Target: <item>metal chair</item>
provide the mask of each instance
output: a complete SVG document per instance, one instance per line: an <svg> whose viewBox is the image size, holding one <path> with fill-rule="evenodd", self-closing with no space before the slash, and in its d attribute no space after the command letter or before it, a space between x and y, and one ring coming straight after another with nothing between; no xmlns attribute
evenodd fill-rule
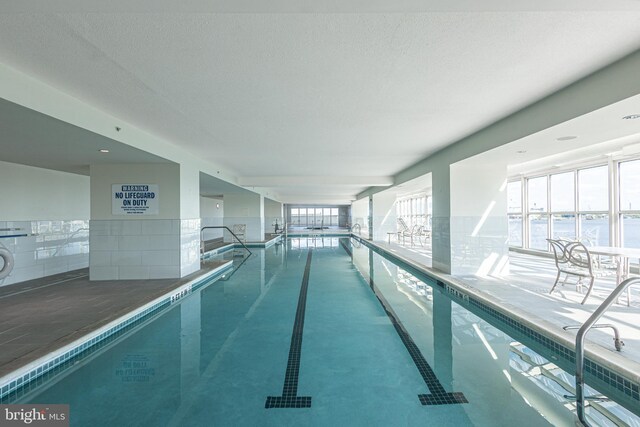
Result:
<svg viewBox="0 0 640 427"><path fill-rule="evenodd" d="M556 287L562 273L566 274L565 278L562 285L566 283L568 277L572 275L577 277L576 290L580 291L585 280L589 280L587 292L581 304L585 303L592 291L595 280L597 278L616 275L616 270L608 268L598 268L595 261L587 248L583 243L576 241L569 241L557 239L547 239L552 248L555 258L555 262L558 272L554 283L550 291L551 294Z"/></svg>
<svg viewBox="0 0 640 427"><path fill-rule="evenodd" d="M232 229L233 232L241 242L246 242L246 224L233 224Z"/></svg>

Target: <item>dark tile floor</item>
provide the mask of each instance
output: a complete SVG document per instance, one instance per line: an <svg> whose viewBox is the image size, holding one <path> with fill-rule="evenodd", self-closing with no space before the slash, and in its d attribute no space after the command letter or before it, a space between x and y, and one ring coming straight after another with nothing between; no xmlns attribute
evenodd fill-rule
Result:
<svg viewBox="0 0 640 427"><path fill-rule="evenodd" d="M98 281L89 281L88 269L77 270L43 278L0 287L0 377L5 375L93 331L127 313L230 261L210 261L202 262L200 271L179 279Z"/></svg>

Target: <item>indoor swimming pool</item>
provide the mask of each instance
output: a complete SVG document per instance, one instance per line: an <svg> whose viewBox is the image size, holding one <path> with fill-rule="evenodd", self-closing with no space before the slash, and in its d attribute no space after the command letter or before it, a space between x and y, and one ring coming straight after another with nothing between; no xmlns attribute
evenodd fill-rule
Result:
<svg viewBox="0 0 640 427"><path fill-rule="evenodd" d="M432 426L574 426L573 376L549 356L534 352L522 339L506 334L451 297L451 292L408 268L394 263L353 239L336 237L299 237L262 249L255 249L246 260L233 250L219 256L233 258L239 268L181 296L96 349L80 352L60 367L2 398L2 404L69 404L71 426ZM593 425L640 425L639 418L607 398L593 402L587 413ZM599 394L590 388L587 394Z"/></svg>

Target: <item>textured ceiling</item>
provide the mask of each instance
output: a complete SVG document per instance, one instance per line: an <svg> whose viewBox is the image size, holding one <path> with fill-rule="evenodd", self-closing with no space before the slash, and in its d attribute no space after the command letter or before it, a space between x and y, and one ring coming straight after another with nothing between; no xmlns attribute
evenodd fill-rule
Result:
<svg viewBox="0 0 640 427"><path fill-rule="evenodd" d="M353 177L389 178L431 153L462 138L640 48L640 9L619 11L509 10L508 2L493 1L487 11L461 7L423 13L134 13L40 13L0 14L0 61L47 83L152 134L165 138L242 180L253 178L254 187L273 185L273 177L289 177L283 185L270 187L283 201L294 201L303 194L334 195L347 200L368 186ZM319 178L330 175L344 176L344 186L322 186ZM639 2L619 2L630 9Z"/></svg>

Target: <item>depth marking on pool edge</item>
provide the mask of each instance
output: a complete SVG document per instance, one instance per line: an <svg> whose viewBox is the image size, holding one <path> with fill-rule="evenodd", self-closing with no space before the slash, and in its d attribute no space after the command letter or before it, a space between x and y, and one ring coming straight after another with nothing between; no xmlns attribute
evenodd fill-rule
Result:
<svg viewBox="0 0 640 427"><path fill-rule="evenodd" d="M302 343L307 294L312 254L312 249L309 249L306 265L303 276L296 314L293 328L290 347L283 389L281 396L268 396L265 405L265 409L276 408L311 408L311 396L297 396Z"/></svg>
<svg viewBox="0 0 640 427"><path fill-rule="evenodd" d="M468 403L468 401L462 392L447 392L439 381L433 370L428 363L408 332L403 325L393 310L388 302L378 290L374 283L373 279L369 278L369 284L376 297L381 304L410 355L427 386L430 392L429 394L419 394L418 397L422 405L433 405L456 404ZM343 244L342 246L349 255L351 255L351 251Z"/></svg>

